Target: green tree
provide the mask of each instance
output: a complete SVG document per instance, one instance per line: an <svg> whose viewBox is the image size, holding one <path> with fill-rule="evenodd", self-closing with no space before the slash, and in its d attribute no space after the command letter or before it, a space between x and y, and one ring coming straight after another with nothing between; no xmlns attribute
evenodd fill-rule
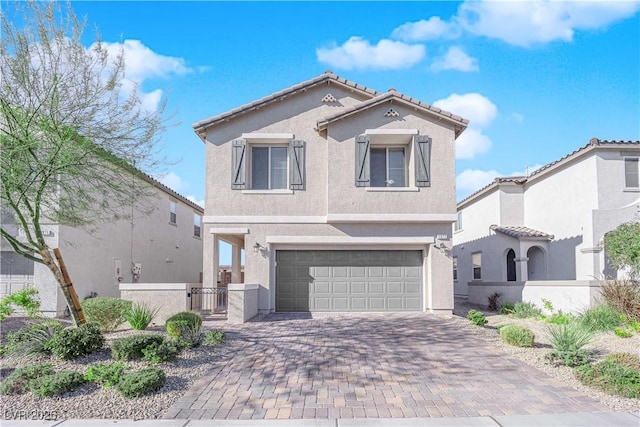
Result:
<svg viewBox="0 0 640 427"><path fill-rule="evenodd" d="M78 314L74 308L59 265L43 232L43 224L61 224L92 230L97 223L131 218L133 206L144 212L150 204L145 202L153 192L148 177L138 170L153 170L162 161L157 158L159 138L165 127L164 102L154 111L144 110L136 87L131 89L124 78L125 59L122 51L114 58L98 38L88 49L82 42L86 21L79 20L70 5L62 6L56 2L3 3L0 40L0 200L2 212L1 236L18 254L49 267L65 297L75 324L79 323Z"/></svg>
<svg viewBox="0 0 640 427"><path fill-rule="evenodd" d="M604 241L605 249L611 266L617 269L627 269L632 279L636 279L640 274L640 222L630 222L622 224L612 231L608 232L605 236Z"/></svg>

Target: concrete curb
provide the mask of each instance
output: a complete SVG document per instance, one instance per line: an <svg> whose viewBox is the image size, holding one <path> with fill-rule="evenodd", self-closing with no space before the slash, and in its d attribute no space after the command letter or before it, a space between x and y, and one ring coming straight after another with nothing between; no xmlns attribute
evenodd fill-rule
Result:
<svg viewBox="0 0 640 427"><path fill-rule="evenodd" d="M231 427L356 427L376 427L380 426L397 427L520 427L532 426L593 427L611 426L624 427L640 427L640 413L603 412L601 413L578 413L500 416L427 418L371 418L349 419L296 419L274 420L209 420L153 419L139 420L79 419L49 421L35 420L2 420L1 427L105 427L109 426L126 427L203 427L208 426Z"/></svg>

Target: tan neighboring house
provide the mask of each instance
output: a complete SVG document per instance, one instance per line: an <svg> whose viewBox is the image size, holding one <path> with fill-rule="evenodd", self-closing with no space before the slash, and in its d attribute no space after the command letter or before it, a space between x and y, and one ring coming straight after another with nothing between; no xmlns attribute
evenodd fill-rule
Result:
<svg viewBox="0 0 640 427"><path fill-rule="evenodd" d="M458 203L458 219L454 227L453 243L455 293L469 298L474 303L487 304L487 296L494 292L501 293L501 302L531 301L541 307L543 298L552 301L555 309L577 312L590 305L598 294L599 279L615 277L619 274L608 266L603 247L603 236L622 223L638 219L640 204L640 186L639 175L640 141L605 141L594 138L587 144L568 155L533 172L530 176L497 178L492 183Z"/></svg>
<svg viewBox="0 0 640 427"><path fill-rule="evenodd" d="M454 142L469 122L462 118L395 91L377 92L329 72L232 110L195 123L194 130L206 145L206 188L204 226L204 287L213 287L218 270L219 240L232 244L232 282L229 286L230 319L236 302L245 305L242 322L258 312L321 311L424 311L450 314L453 307L452 263L447 251L455 218L455 185ZM245 248L244 283L240 282L241 252ZM245 295L234 300L234 292Z"/></svg>
<svg viewBox="0 0 640 427"><path fill-rule="evenodd" d="M58 224L42 224L49 247L60 249L76 291L81 300L90 296L121 297L119 286L123 283L134 283L145 285L171 283L199 283L202 272L202 208L154 179L147 176L146 180L153 185L157 197L151 197L144 203L153 205L153 211L148 215L136 214L133 221L125 220L102 224L90 234L82 229ZM50 316L64 315L66 303L51 272L43 265L29 260L13 252L8 243L1 240L0 289L2 296L27 286L38 288L43 314ZM13 231L17 236L19 232L16 226ZM5 215L2 222L10 220Z"/></svg>

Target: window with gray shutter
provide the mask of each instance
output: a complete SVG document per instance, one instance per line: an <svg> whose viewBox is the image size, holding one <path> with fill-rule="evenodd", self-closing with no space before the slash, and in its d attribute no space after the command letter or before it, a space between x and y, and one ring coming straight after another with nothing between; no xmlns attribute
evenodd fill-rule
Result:
<svg viewBox="0 0 640 427"><path fill-rule="evenodd" d="M232 172L231 189L245 189L246 187L245 161L246 153L246 141L243 139L240 139L232 141Z"/></svg>
<svg viewBox="0 0 640 427"><path fill-rule="evenodd" d="M355 152L356 169L355 174L355 183L357 187L366 187L370 186L370 163L369 159L370 153L369 147L370 143L368 135L360 135L356 137Z"/></svg>
<svg viewBox="0 0 640 427"><path fill-rule="evenodd" d="M289 146L290 178L289 176L291 190L304 190L305 182L304 183L305 160L305 145L304 141L298 140L293 140Z"/></svg>
<svg viewBox="0 0 640 427"><path fill-rule="evenodd" d="M429 187L431 183L430 158L431 144L431 138L425 135L417 135L415 138L416 178L416 187Z"/></svg>

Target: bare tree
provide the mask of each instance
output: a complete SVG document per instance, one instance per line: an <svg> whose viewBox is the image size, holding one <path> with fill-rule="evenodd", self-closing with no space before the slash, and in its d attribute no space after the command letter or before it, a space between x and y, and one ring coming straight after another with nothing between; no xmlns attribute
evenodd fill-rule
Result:
<svg viewBox="0 0 640 427"><path fill-rule="evenodd" d="M125 219L132 215L131 207L135 197L137 207L144 206L139 200L153 192L146 179L134 179L143 175L138 170L151 170L158 166L157 160L159 137L165 127L164 102L154 111L144 111L137 89L124 80L125 59L122 53L111 57L99 38L88 49L81 41L87 23L78 19L70 5L62 6L55 2L13 2L11 19L7 15L7 3L1 18L0 51L0 200L3 217L12 216L12 221L0 223L0 235L18 254L48 267L56 279L69 305L74 322L78 325L79 319L64 281L60 265L46 241L42 226L46 222L90 229L101 222Z"/></svg>

